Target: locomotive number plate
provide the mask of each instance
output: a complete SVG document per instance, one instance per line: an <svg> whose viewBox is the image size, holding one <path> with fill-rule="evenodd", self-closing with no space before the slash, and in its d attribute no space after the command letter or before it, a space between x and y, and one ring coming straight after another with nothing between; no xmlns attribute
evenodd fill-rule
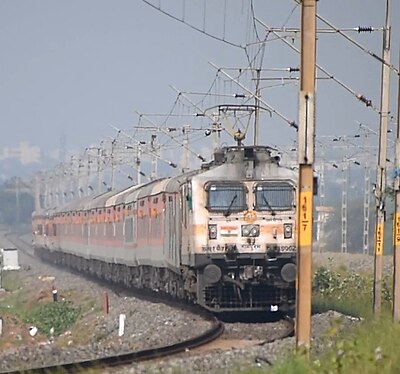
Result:
<svg viewBox="0 0 400 374"><path fill-rule="evenodd" d="M296 252L296 246L292 245L294 246L278 246L278 248L279 252L286 253L292 252Z"/></svg>

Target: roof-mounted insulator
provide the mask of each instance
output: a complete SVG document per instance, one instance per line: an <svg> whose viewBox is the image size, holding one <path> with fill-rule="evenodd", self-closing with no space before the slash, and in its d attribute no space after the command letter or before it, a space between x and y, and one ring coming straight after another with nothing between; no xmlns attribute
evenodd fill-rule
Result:
<svg viewBox="0 0 400 374"><path fill-rule="evenodd" d="M206 160L204 157L199 154L196 156L203 162L207 161Z"/></svg>
<svg viewBox="0 0 400 374"><path fill-rule="evenodd" d="M288 70L290 72L299 72L300 70L300 68L296 67L289 67Z"/></svg>
<svg viewBox="0 0 400 374"><path fill-rule="evenodd" d="M245 96L246 95L242 94L235 93L234 96L236 98L245 98Z"/></svg>
<svg viewBox="0 0 400 374"><path fill-rule="evenodd" d="M370 32L370 33L374 30L373 27L369 26L358 26L357 31L359 33L366 32Z"/></svg>
<svg viewBox="0 0 400 374"><path fill-rule="evenodd" d="M364 95L358 94L356 97L368 107L371 107L372 105L372 101L366 98Z"/></svg>
<svg viewBox="0 0 400 374"><path fill-rule="evenodd" d="M289 123L289 125L297 130L298 130L298 124L297 126L296 122L293 121Z"/></svg>

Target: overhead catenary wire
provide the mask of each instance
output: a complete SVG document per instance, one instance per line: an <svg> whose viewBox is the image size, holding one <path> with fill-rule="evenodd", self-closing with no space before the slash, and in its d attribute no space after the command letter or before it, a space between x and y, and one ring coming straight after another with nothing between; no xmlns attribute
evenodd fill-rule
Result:
<svg viewBox="0 0 400 374"><path fill-rule="evenodd" d="M367 54L374 58L381 63L388 66L391 70L399 74L399 70L393 65L389 63L375 53L369 50L348 35L325 18L318 14L316 16L320 21L324 23L337 33ZM372 31L372 27L358 27L358 32ZM295 2L300 3L300 1L299 0L295 0Z"/></svg>
<svg viewBox="0 0 400 374"><path fill-rule="evenodd" d="M373 105L372 101L368 99L362 94L356 92L343 82L330 73L324 68L320 64L316 64L317 69L318 69L329 77L357 99L362 102L368 107L369 107L377 113L380 112L379 108ZM274 31L271 31L270 27L260 20L258 18L257 21L268 31L266 32L271 32L278 36L278 33ZM298 53L300 53L300 50L294 46L285 39L281 38L281 40L292 49Z"/></svg>
<svg viewBox="0 0 400 374"><path fill-rule="evenodd" d="M249 25L248 26L249 33L247 36L248 39L250 39L250 35L251 33L250 28L253 29L256 40L259 44L249 43L249 40L246 43L245 51L246 57L248 61L249 66L254 77L254 70L261 67L264 55L265 47L265 43L259 43L262 41L258 34L255 18L255 14L253 0L251 0L250 3L249 13L248 17L252 19L248 21ZM252 57L250 54L251 52L250 48L256 46L254 45L259 45L259 47ZM264 39L265 40L269 37L266 35ZM258 64L256 61L259 56Z"/></svg>
<svg viewBox="0 0 400 374"><path fill-rule="evenodd" d="M162 124L162 126L165 125L168 120L170 116L174 111L175 107L176 109L177 104L179 101L179 97L176 97L176 98L173 104L171 109L170 109L169 113L164 120Z"/></svg>
<svg viewBox="0 0 400 374"><path fill-rule="evenodd" d="M214 119L212 115L208 114L207 111L201 108L188 97L183 93L173 86L171 86L172 89L176 91L179 95L189 102L194 108L200 111L200 113L195 114L195 116L200 114L201 116L205 116L214 122L215 119ZM229 132L224 126L223 130L229 135L233 136L233 132Z"/></svg>
<svg viewBox="0 0 400 374"><path fill-rule="evenodd" d="M296 129L298 128L298 127L295 121L291 121L286 117L267 103L260 97L258 97L259 102L260 102L268 108L268 110L275 114L282 119L292 127ZM248 93L253 95L253 92L247 88L242 84L236 80L227 73L225 72L220 68L211 62L209 62L211 66L212 66L223 74L229 78L240 87Z"/></svg>
<svg viewBox="0 0 400 374"><path fill-rule="evenodd" d="M195 152L191 149L183 144L183 143L176 139L169 133L165 129L161 128L160 127L160 131L171 138L173 141L177 143L184 148L189 152L195 156L203 162L207 161L206 160L201 154ZM157 126L157 124L145 115L138 112L135 113L137 113L139 117L146 118L146 120L150 122L153 126Z"/></svg>
<svg viewBox="0 0 400 374"><path fill-rule="evenodd" d="M181 19L174 15L162 9L160 4L156 5L152 4L149 0L142 0L144 3L160 12L169 17L179 22L184 24L192 29L201 33L213 39L220 41L237 48L244 49L245 49L245 47L239 44L235 43L223 38L217 36L205 31L205 28L203 30L200 28L192 24L185 21L185 19ZM204 21L203 26L204 27L205 27L205 23Z"/></svg>
<svg viewBox="0 0 400 374"><path fill-rule="evenodd" d="M383 29L382 27L378 27L368 26L366 27L360 26L356 27L346 28L341 27L340 29L326 28L317 28L317 33L325 33L329 34L338 33L338 31L343 32L355 32L359 33L364 32L368 32L372 33L373 32L382 31ZM269 31L273 31L285 33L300 33L300 28L296 27L271 27Z"/></svg>
<svg viewBox="0 0 400 374"><path fill-rule="evenodd" d="M177 168L177 164L169 160L167 160L162 157L156 152L159 147L154 147L154 139L152 139L151 146L143 147L143 143L132 137L124 130L118 129L119 133L125 136L129 139L135 143L133 145L125 143L121 141L116 141L124 147L121 148L125 151L127 149L136 149L137 159L137 167L129 163L129 165L139 173L137 177L137 183L140 184L140 178L139 174L151 180L155 179L157 175L157 168L156 164L157 160L165 163L173 168ZM140 155L145 154L151 157L153 166L152 171L150 177L143 173L140 167ZM115 152L121 149L115 148L114 150L115 154L120 156L120 161L123 161L125 158L121 157L121 153ZM114 128L117 129L114 125L109 125ZM123 156L127 153L123 152L122 154ZM123 165L122 162L118 165Z"/></svg>
<svg viewBox="0 0 400 374"><path fill-rule="evenodd" d="M203 104L205 99L206 101L207 95L208 97L211 93L213 89L216 85L217 80L218 82L219 77L218 73L217 73L214 78L211 84L208 89L206 95L205 93L203 99L198 102L197 105ZM179 98L179 95L178 96Z"/></svg>

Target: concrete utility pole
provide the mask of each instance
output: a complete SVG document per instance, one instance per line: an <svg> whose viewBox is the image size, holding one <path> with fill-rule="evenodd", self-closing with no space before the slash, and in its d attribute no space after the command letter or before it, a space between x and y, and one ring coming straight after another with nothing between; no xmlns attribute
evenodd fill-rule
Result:
<svg viewBox="0 0 400 374"><path fill-rule="evenodd" d="M139 140L136 149L137 154L136 157L136 161L137 179L137 184L140 185L141 183L141 174L142 176L141 167L141 153L142 155L141 143Z"/></svg>
<svg viewBox="0 0 400 374"><path fill-rule="evenodd" d="M157 177L157 152L156 154L157 148L157 135L153 134L151 136L150 146L152 154L152 159L151 163L152 167L151 169L150 180L155 180Z"/></svg>
<svg viewBox="0 0 400 374"><path fill-rule="evenodd" d="M296 348L304 347L308 351L310 346L311 324L312 260L313 230L313 170L315 147L315 79L316 71L315 67L316 57L316 0L302 0L301 5L301 67L299 106L298 153L299 173L297 211L297 264L298 268L297 281L296 314Z"/></svg>
<svg viewBox="0 0 400 374"><path fill-rule="evenodd" d="M369 144L369 134L365 131L364 138L364 149L366 150L364 154L365 155L364 174L365 179L364 182L364 190L363 213L364 217L363 236L363 254L369 255L369 229L370 207L370 176L371 172L369 154L368 150Z"/></svg>
<svg viewBox="0 0 400 374"><path fill-rule="evenodd" d="M111 152L110 156L111 160L111 190L115 189L114 188L115 176L115 149L116 139L113 139L111 142Z"/></svg>
<svg viewBox="0 0 400 374"><path fill-rule="evenodd" d="M341 253L348 253L347 242L347 231L348 201L348 193L349 171L349 160L345 154L342 163L342 195L341 218L341 227L342 229L341 234L342 238L341 245Z"/></svg>
<svg viewBox="0 0 400 374"><path fill-rule="evenodd" d="M254 117L255 115L254 122L254 145L258 145L259 123L260 102L259 98L261 94L260 89L260 79L261 69L256 69L256 81L255 102L255 110Z"/></svg>
<svg viewBox="0 0 400 374"><path fill-rule="evenodd" d="M394 266L393 277L393 318L397 323L400 319L400 74L398 74L398 94L397 117L396 144L395 142L395 177L394 181L395 203L394 226L394 235L393 262ZM400 69L400 50L399 52L399 71Z"/></svg>
<svg viewBox="0 0 400 374"><path fill-rule="evenodd" d="M189 157L188 152L189 142L189 138L190 126L183 126L182 128L182 132L184 136L182 143L183 151L182 149L181 168L182 173L185 173L189 171Z"/></svg>
<svg viewBox="0 0 400 374"><path fill-rule="evenodd" d="M387 134L389 118L390 70L390 35L391 0L386 0L386 18L383 36L383 45L382 58L385 64L382 64L381 83L380 125L379 138L379 146L376 189L375 193L376 201L376 216L375 239L374 272L374 292L373 311L375 315L379 315L381 311L382 277L383 265L384 235L385 209L386 170L387 148Z"/></svg>
<svg viewBox="0 0 400 374"><path fill-rule="evenodd" d="M324 152L321 148L321 157L320 166L318 171L319 185L319 206L316 207L317 217L317 222L316 239L318 247L318 252L322 252L323 247L322 242L324 240L324 230L326 217L325 196L325 161Z"/></svg>

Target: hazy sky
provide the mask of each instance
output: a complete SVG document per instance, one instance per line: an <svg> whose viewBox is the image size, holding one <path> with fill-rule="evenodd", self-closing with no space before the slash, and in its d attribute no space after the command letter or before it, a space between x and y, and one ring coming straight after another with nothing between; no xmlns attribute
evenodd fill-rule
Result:
<svg viewBox="0 0 400 374"><path fill-rule="evenodd" d="M109 124L126 129L138 123L137 111L144 113L167 113L176 99L176 94L168 85L176 86L180 91L207 91L217 72L207 63L231 67L246 66L246 59L243 49L212 39L164 15L139 0L0 0L0 116L1 128L0 147L17 145L20 141L28 141L48 152L59 147L61 136L65 136L67 148L79 150L113 135L114 131ZM318 62L357 93L362 93L379 106L380 64L339 36L331 34L320 34L318 40ZM179 17L185 14L185 20L216 35L242 45L252 38L244 33L250 29L246 23L250 0L231 0L207 1L204 8L204 0L151 0L153 4L165 6L167 10ZM317 91L317 135L353 134L357 129L357 120L377 128L378 115L332 81L320 80ZM322 0L317 3L319 13L339 27L383 26L386 0ZM256 17L273 27L299 26L299 8L293 0L253 0ZM291 120L297 120L297 85L288 85L283 87L262 89L265 100ZM298 67L299 56L278 40L267 42L263 68ZM296 138L296 133L283 121L276 116L266 117L260 143L284 144L288 140ZM392 57L394 66L398 66L400 5L394 0L392 10ZM353 32L348 34L380 56L381 52L382 32L359 34ZM397 82L393 73L391 107L393 115L397 110Z"/></svg>

